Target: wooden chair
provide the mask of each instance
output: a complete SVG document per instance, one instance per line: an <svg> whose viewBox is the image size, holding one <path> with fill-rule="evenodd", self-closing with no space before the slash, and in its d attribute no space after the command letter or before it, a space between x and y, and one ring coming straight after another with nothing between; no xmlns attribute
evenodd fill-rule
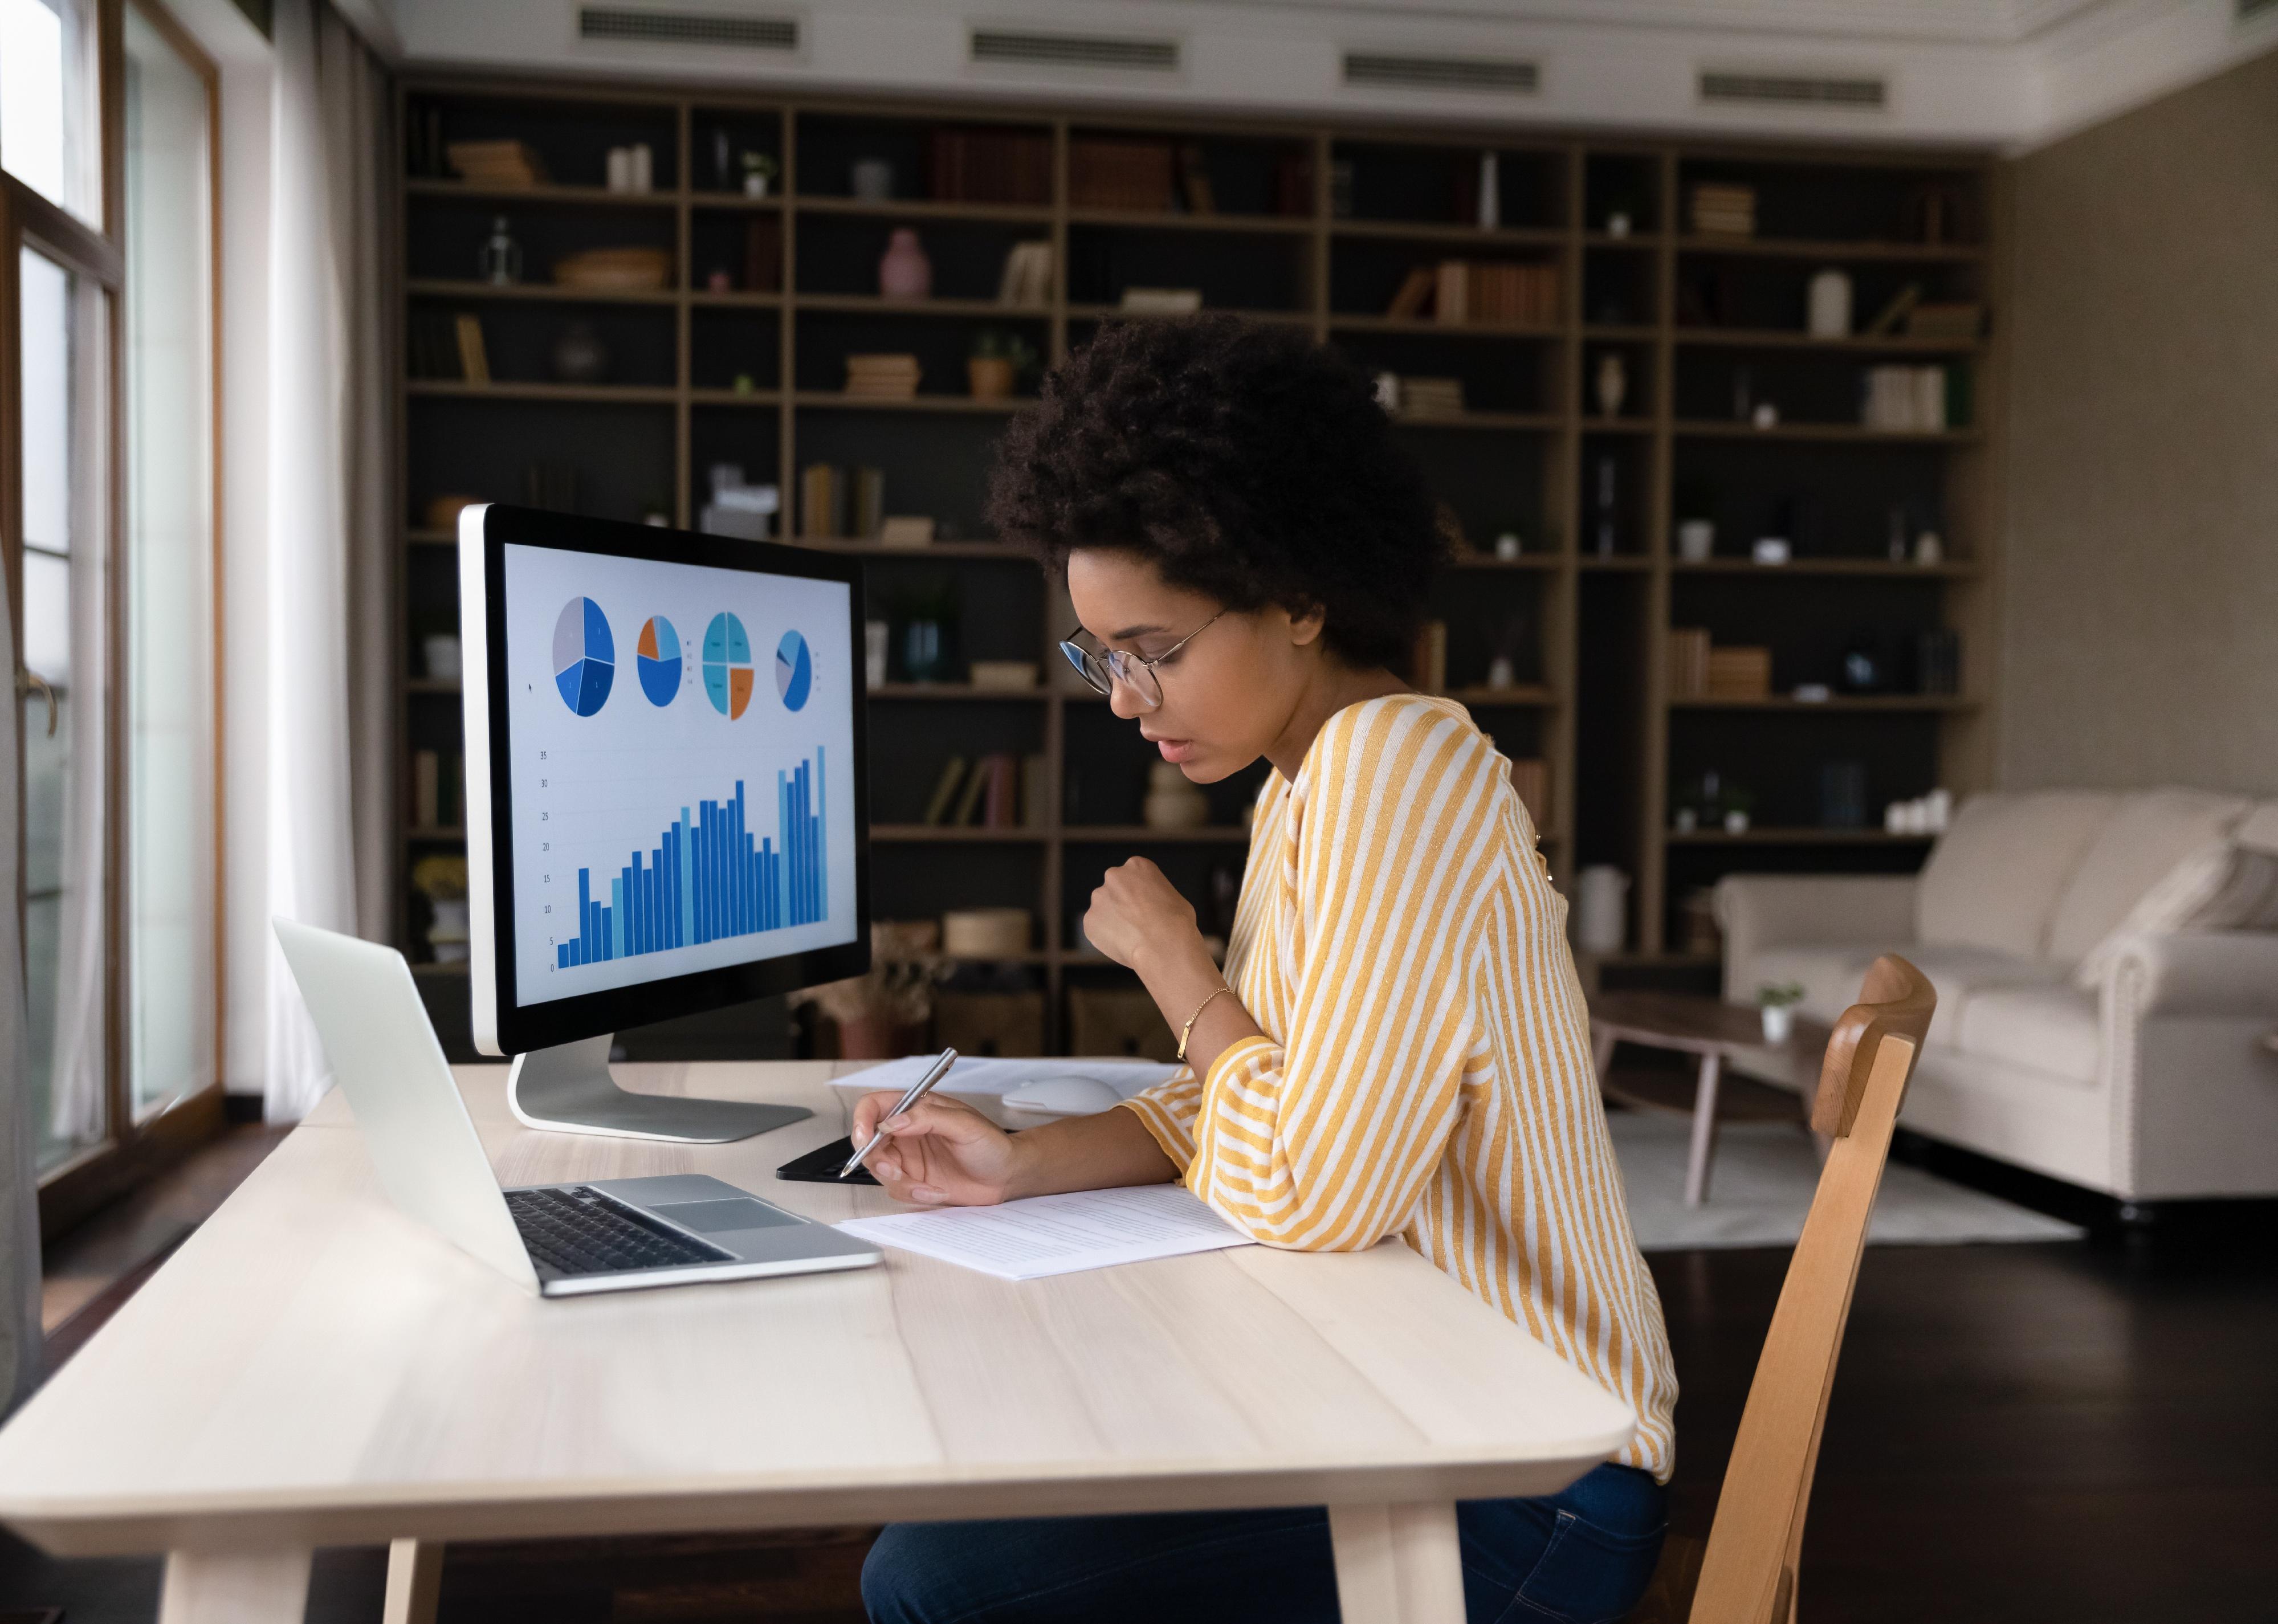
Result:
<svg viewBox="0 0 2278 1624"><path fill-rule="evenodd" d="M1870 1214L1904 1094L1934 1010L1936 993L1925 976L1903 958L1885 955L1870 965L1857 1002L1835 1024L1811 1108L1811 1127L1831 1142L1817 1191L1788 1270L1749 1392L1708 1540L1670 1539L1647 1594L1629 1618L1635 1624L1793 1624L1801 1537L1825 1416Z"/></svg>

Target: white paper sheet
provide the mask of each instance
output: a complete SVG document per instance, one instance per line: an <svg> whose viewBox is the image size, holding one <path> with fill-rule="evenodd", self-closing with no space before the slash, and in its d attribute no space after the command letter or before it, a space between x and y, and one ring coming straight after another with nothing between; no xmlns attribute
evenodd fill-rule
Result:
<svg viewBox="0 0 2278 1624"><path fill-rule="evenodd" d="M1032 1082L1051 1079L1075 1077L1101 1082L1126 1100L1170 1078L1178 1069L1171 1064L1148 1061L1070 1058L998 1059L960 1056L937 1087L939 1093L965 1096L998 1096ZM859 1094L880 1090L904 1090L919 1079L934 1062L935 1055L918 1055L891 1061L834 1079L833 1088Z"/></svg>
<svg viewBox="0 0 2278 1624"><path fill-rule="evenodd" d="M1166 1184L1044 1196L994 1206L930 1209L845 1221L837 1227L860 1238L1014 1281L1253 1244L1181 1185Z"/></svg>

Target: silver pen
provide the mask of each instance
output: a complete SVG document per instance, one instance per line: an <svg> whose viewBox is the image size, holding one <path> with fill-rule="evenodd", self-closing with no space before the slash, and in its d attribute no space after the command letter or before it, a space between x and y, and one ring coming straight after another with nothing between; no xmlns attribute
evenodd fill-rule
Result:
<svg viewBox="0 0 2278 1624"><path fill-rule="evenodd" d="M884 1125L904 1115L946 1076L958 1056L957 1051L951 1048L945 1049L921 1079L906 1092L891 1110L881 1117L870 1140L853 1154L839 1171L837 1178L842 1180L857 1169L885 1137Z"/></svg>

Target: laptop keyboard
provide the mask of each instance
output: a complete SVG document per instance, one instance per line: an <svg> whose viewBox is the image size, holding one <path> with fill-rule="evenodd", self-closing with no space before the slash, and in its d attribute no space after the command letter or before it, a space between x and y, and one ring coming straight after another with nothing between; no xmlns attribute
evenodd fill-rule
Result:
<svg viewBox="0 0 2278 1624"><path fill-rule="evenodd" d="M506 1201L527 1251L535 1262L564 1276L624 1272L734 1260L735 1254L691 1238L587 1186L566 1186L508 1191Z"/></svg>

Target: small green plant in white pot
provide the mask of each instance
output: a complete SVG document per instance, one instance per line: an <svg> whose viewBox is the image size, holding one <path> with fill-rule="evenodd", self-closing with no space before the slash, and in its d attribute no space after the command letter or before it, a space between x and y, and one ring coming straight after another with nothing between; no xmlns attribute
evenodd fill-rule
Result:
<svg viewBox="0 0 2278 1624"><path fill-rule="evenodd" d="M1761 1011L1764 1037L1767 1044L1785 1044L1792 1036L1794 1010L1805 996L1805 990L1800 983L1789 982L1763 984L1758 990L1756 1000Z"/></svg>

